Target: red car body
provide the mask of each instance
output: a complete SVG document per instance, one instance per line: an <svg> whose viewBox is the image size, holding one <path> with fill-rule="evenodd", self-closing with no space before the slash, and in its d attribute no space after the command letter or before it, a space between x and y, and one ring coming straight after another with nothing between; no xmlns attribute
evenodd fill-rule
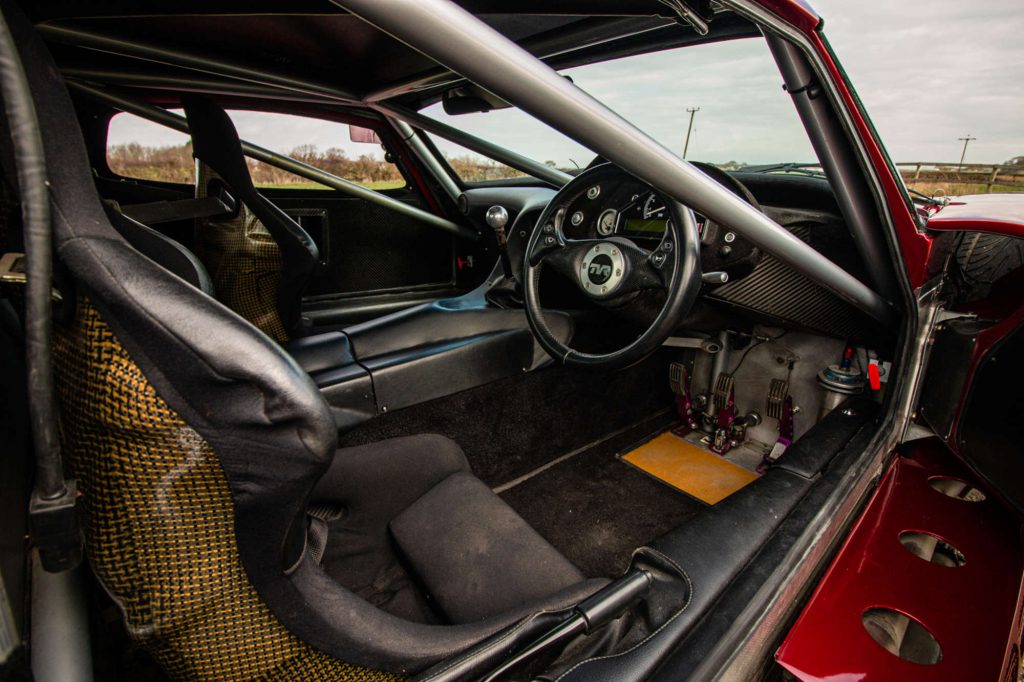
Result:
<svg viewBox="0 0 1024 682"><path fill-rule="evenodd" d="M798 680L915 680L1018 679L1024 599L1021 582L1024 559L1019 515L1007 509L970 468L956 458L960 453L960 423L971 380L962 387L956 423L943 448L930 441L913 447L889 467L874 494L775 657ZM882 185L909 283L916 291L942 269L947 256L936 245L951 233L988 233L1024 239L1024 196L1016 194L962 196L912 213L905 199L905 192L855 94L819 31L821 19L806 5L798 1L763 0L759 3L800 30L820 54L840 90ZM924 626L941 645L941 660L933 666L910 662L886 652L874 642L862 623L861 614L874 607L886 607L909 616ZM994 295L971 306L972 310L996 319L996 323L978 333L966 372L972 378L989 353L1024 323L1024 308L1019 295ZM955 545L967 559L962 567L940 566L915 558L897 542L900 532L922 529ZM934 476L956 477L987 493L984 502L972 503L938 494L926 484Z"/></svg>

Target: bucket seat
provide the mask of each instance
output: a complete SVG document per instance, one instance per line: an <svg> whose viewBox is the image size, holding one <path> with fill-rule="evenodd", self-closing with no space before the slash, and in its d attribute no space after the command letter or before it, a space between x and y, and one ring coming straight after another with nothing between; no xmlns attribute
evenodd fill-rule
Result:
<svg viewBox="0 0 1024 682"><path fill-rule="evenodd" d="M10 4L3 7L27 71L40 121L51 190L55 251L66 276L53 351L66 459L80 489L87 555L94 574L122 610L128 631L174 676L183 679L387 679L415 672L491 637L505 648L545 627L544 615L573 606L607 582L587 579L472 474L456 443L427 434L339 450L329 409L310 379L272 339L202 290L208 285L198 274L190 281L188 253L151 246L145 256L113 226L97 194L70 98L44 45L20 10ZM156 262L167 252L167 267Z"/></svg>
<svg viewBox="0 0 1024 682"><path fill-rule="evenodd" d="M235 199L237 210L229 215L196 219L195 252L210 273L217 296L223 303L280 343L304 334L301 319L301 297L319 261L318 248L308 233L292 218L257 191L252 180L236 128L224 110L211 100L199 95L185 95L181 100L189 124L197 167L196 196L200 198L226 191Z"/></svg>

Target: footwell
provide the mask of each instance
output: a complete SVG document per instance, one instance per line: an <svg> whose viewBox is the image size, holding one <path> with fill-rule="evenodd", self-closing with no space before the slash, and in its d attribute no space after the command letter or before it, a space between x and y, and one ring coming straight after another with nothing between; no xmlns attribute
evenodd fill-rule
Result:
<svg viewBox="0 0 1024 682"><path fill-rule="evenodd" d="M623 464L616 455L664 430L675 418L669 413L663 413L566 457L531 474L498 489L500 496L534 528L588 576L619 576L628 567L634 549L676 527L705 507L701 502L678 492L633 467Z"/></svg>

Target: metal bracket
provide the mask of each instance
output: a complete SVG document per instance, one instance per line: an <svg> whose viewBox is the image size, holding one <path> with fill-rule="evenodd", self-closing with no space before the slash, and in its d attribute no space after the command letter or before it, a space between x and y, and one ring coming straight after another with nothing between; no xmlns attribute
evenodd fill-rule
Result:
<svg viewBox="0 0 1024 682"><path fill-rule="evenodd" d="M27 274L25 269L26 263L24 253L16 252L9 252L0 256L0 284L5 284L21 286L27 285ZM52 288L51 293L52 301L61 302L63 299L61 294L56 288Z"/></svg>
<svg viewBox="0 0 1024 682"><path fill-rule="evenodd" d="M27 276L25 268L25 253L9 252L4 254L0 258L0 282L6 283L23 285L27 283Z"/></svg>
<svg viewBox="0 0 1024 682"><path fill-rule="evenodd" d="M661 3L675 12L681 20L691 25L695 32L702 36L706 36L709 31L709 27L708 22L682 0L659 0Z"/></svg>
<svg viewBox="0 0 1024 682"><path fill-rule="evenodd" d="M76 567L82 560L82 539L76 510L77 486L74 479L64 481L64 490L59 496L52 498L43 498L34 490L29 505L29 524L31 537L38 550L41 564L46 571L53 573L64 571Z"/></svg>

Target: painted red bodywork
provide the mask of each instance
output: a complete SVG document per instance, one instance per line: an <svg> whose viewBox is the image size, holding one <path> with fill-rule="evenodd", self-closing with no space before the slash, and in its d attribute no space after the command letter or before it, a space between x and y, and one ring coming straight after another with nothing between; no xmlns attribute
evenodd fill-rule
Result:
<svg viewBox="0 0 1024 682"><path fill-rule="evenodd" d="M906 457L896 459L777 654L777 661L801 681L940 680L1000 680L1019 642L1021 631L1020 595L1024 554L1020 526L991 495L977 503L945 496L928 485L933 475L959 478L984 491L979 481L936 440L914 443ZM917 619L935 637L942 649L942 660L933 666L904 661L876 644L862 625L861 614L873 607L887 607ZM905 549L898 539L902 531L930 532L959 549L967 560L962 567L947 567L925 561Z"/></svg>
<svg viewBox="0 0 1024 682"><path fill-rule="evenodd" d="M801 0L761 0L757 3L796 28L807 34L814 33L821 24L822 20L819 14L808 3Z"/></svg>
<svg viewBox="0 0 1024 682"><path fill-rule="evenodd" d="M778 662L801 680L1016 680L1018 671L1009 667L1019 654L1024 600L1021 583L1024 565L1020 518L990 494L984 502L973 504L948 497L927 486L929 476L942 474L961 478L982 489L979 480L959 458L956 428L946 444L936 439L912 445L906 457L895 460L777 653ZM1024 195L988 195L957 197L947 206L913 212L908 206L903 186L820 31L822 23L811 9L794 0L760 0L760 4L802 32L822 59L842 99L882 187L884 201L911 287L916 290L943 270L949 233L989 232L1024 238ZM939 641L944 657L937 665L925 666L901 660L874 642L861 623L864 610L874 607L889 607L918 619ZM997 321L978 335L968 371L971 377L989 350L1024 322L1018 278L1008 278L971 312ZM923 561L906 550L897 538L903 530L930 531L962 550L968 561L962 568L949 568ZM961 412L969 390L969 381L961 397ZM927 218L927 227L922 230L920 218Z"/></svg>
<svg viewBox="0 0 1024 682"><path fill-rule="evenodd" d="M985 232L1002 234L1019 238L1024 236L1024 194L984 194L956 197L947 206L939 208L928 219L927 226L928 230Z"/></svg>

